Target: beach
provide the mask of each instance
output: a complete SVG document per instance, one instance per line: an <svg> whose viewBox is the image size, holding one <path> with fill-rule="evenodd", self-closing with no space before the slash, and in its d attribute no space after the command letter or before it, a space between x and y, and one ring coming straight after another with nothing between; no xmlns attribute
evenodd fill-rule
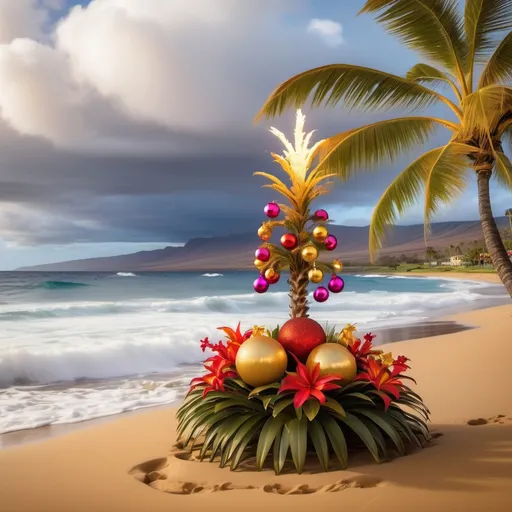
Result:
<svg viewBox="0 0 512 512"><path fill-rule="evenodd" d="M143 411L63 432L58 436L4 449L0 453L0 511L5 512L107 512L147 510L153 512L174 510L247 511L292 509L298 511L312 509L366 511L386 506L397 512L430 510L447 511L508 510L512 505L512 401L509 396L512 385L509 357L512 327L512 304L451 315L446 320L473 327L469 330L384 345L395 355L406 354L411 360L411 374L418 382L417 389L432 412L431 424L434 440L425 450L378 465L364 455L352 457L347 471L318 472L314 463L301 475L289 473L276 477L271 469L256 473L248 468L233 473L214 464L196 462L175 448L175 407L166 407ZM493 280L493 275L472 275L470 279Z"/></svg>

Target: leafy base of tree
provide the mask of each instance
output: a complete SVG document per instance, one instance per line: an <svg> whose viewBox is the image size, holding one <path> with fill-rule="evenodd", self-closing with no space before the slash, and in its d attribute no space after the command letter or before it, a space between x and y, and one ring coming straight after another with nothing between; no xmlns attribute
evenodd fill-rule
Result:
<svg viewBox="0 0 512 512"><path fill-rule="evenodd" d="M391 454L405 455L424 446L431 439L427 424L430 413L419 395L401 381L405 379L414 380L400 372L408 366L402 366L400 371L390 372L377 361L361 358L365 367L359 368L359 374L370 373L365 361L387 373L388 378L374 372L374 380L357 379L345 385L324 386L320 401L312 391L310 397L297 408L297 394L282 383L291 375L278 382L256 388L252 388L236 375L224 379L218 390L206 388L206 384L192 389L177 413L179 447L193 452L201 461L218 462L220 466L235 470L244 462L254 460L258 472L272 461L275 473L280 474L287 463L292 463L298 473L303 471L309 454L316 456L323 470L348 468L349 454L360 449L369 451L377 463L388 460ZM380 388L375 382L389 382ZM205 376L204 381L212 382Z"/></svg>

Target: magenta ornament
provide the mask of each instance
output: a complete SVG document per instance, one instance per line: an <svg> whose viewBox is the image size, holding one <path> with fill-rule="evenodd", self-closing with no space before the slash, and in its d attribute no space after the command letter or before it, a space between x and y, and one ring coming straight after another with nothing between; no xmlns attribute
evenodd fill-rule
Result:
<svg viewBox="0 0 512 512"><path fill-rule="evenodd" d="M313 296L315 300L316 301L322 303L326 301L329 297L329 292L325 287L321 286L314 291Z"/></svg>
<svg viewBox="0 0 512 512"><path fill-rule="evenodd" d="M344 288L344 281L341 277L337 276L333 276L330 280L328 284L328 288L331 292L336 293L340 293Z"/></svg>
<svg viewBox="0 0 512 512"><path fill-rule="evenodd" d="M269 282L266 280L264 276L260 275L254 282L253 284L254 290L258 293L264 293L268 290L269 286Z"/></svg>
<svg viewBox="0 0 512 512"><path fill-rule="evenodd" d="M328 235L324 242L324 244L325 248L329 251L332 251L336 249L338 243L336 237L332 235Z"/></svg>
<svg viewBox="0 0 512 512"><path fill-rule="evenodd" d="M265 215L270 218L276 218L280 213L280 209L279 205L273 202L272 202L270 203L269 203L265 206L264 211Z"/></svg>
<svg viewBox="0 0 512 512"><path fill-rule="evenodd" d="M322 221L326 222L329 218L327 211L323 209L318 209L320 210L315 211L314 216L313 214L314 220Z"/></svg>
<svg viewBox="0 0 512 512"><path fill-rule="evenodd" d="M270 258L270 250L265 247L261 247L256 250L255 255L256 259L257 259L263 262L267 262Z"/></svg>

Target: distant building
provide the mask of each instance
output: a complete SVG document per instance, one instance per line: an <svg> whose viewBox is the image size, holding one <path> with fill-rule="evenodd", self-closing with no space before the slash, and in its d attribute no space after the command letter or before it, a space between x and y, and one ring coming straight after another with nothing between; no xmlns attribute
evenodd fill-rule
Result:
<svg viewBox="0 0 512 512"><path fill-rule="evenodd" d="M463 259L461 255L453 255L455 256L450 256L450 265L453 266L461 266L463 263Z"/></svg>

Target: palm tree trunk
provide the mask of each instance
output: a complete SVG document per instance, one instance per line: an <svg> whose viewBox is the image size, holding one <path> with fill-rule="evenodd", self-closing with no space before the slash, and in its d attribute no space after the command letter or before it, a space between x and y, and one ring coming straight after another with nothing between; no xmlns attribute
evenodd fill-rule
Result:
<svg viewBox="0 0 512 512"><path fill-rule="evenodd" d="M512 264L502 241L497 225L493 216L490 199L489 182L491 174L492 164L490 168L483 170L481 169L477 170L478 199L479 211L485 242L492 262L495 268L497 273L511 297L512 297Z"/></svg>
<svg viewBox="0 0 512 512"><path fill-rule="evenodd" d="M309 281L306 268L302 264L298 269L290 271L290 277L288 281L290 288L290 318L303 317L308 317L309 306L308 305L308 287Z"/></svg>

